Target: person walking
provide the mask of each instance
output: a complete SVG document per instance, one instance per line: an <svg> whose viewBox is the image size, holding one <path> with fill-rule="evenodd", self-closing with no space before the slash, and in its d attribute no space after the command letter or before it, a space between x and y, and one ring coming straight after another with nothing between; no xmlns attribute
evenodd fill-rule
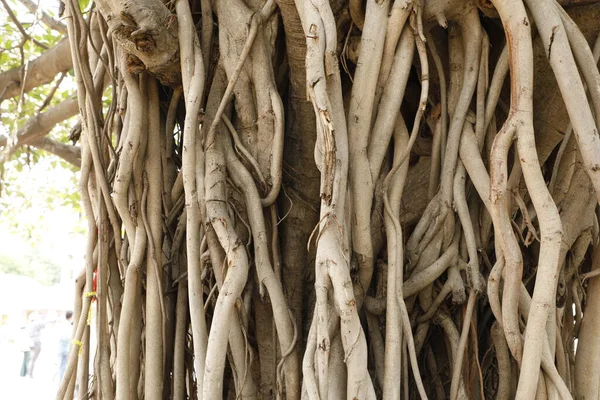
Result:
<svg viewBox="0 0 600 400"><path fill-rule="evenodd" d="M32 343L31 354L31 358L28 371L28 376L33 378L34 371L37 360L41 352L42 348L42 344L41 340L42 336L42 331L45 326L45 322L42 320L40 315L36 313L32 313L30 316L29 332L29 336Z"/></svg>
<svg viewBox="0 0 600 400"><path fill-rule="evenodd" d="M62 381L66 368L70 344L72 333L72 323L73 311L67 311L65 315L65 321L61 323L59 334L59 381Z"/></svg>
<svg viewBox="0 0 600 400"><path fill-rule="evenodd" d="M29 366L31 355L31 350L33 346L26 325L21 326L19 334L16 341L19 349L23 354L23 356L20 371L20 376L24 377L28 375Z"/></svg>

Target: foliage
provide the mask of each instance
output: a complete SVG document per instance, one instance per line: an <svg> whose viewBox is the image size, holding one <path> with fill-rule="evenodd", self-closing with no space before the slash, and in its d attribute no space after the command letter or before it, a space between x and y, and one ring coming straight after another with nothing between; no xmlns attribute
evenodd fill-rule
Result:
<svg viewBox="0 0 600 400"><path fill-rule="evenodd" d="M48 258L48 256L43 256L34 249L30 252L25 254L13 255L5 253L0 253L0 272L11 274L27 276L32 278L42 284L48 286L60 283L61 273L61 267Z"/></svg>
<svg viewBox="0 0 600 400"><path fill-rule="evenodd" d="M80 213L80 199L77 187L76 169L62 159L43 150L30 146L16 148L9 157L5 148L1 155L5 161L0 168L0 225L23 237L31 239L33 243L40 238L44 223L44 215L57 207L69 206L73 213ZM50 83L36 87L20 96L3 100L0 105L0 137L8 137L13 135L40 112L58 104L72 95L74 88L72 70L62 80L59 75ZM24 41L24 37L4 9L0 14L0 73L19 67L41 55L46 50L31 40ZM8 4L29 36L47 48L54 46L63 38L61 34L43 25L39 18L28 11L18 0L6 0ZM61 122L52 129L48 136L62 143L68 143L69 131L77 118L72 118ZM41 4L40 10L56 17L57 4ZM48 97L58 82L58 87L51 98Z"/></svg>

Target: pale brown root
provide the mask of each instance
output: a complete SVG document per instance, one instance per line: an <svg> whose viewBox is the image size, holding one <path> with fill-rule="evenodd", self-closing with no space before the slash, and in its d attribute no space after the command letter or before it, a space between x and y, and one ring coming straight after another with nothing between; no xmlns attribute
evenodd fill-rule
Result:
<svg viewBox="0 0 600 400"><path fill-rule="evenodd" d="M579 28L562 7L558 6L556 8L559 13L576 62L581 72L584 83L584 87L591 100L591 106L595 119L596 127L600 126L600 72L597 67L598 57L593 54L588 42Z"/></svg>
<svg viewBox="0 0 600 400"><path fill-rule="evenodd" d="M592 182L598 198L600 202L600 170L596 166L600 157L600 143L596 139L598 131L591 109L586 97L584 87L575 62L564 26L554 2L550 1L533 2L525 0L536 24L544 45L548 49L547 56L552 67L576 136L586 170Z"/></svg>
<svg viewBox="0 0 600 400"><path fill-rule="evenodd" d="M400 203L408 169L408 163L403 160L403 150L410 146L407 129L401 115L399 115L396 123L394 143L394 166L401 162L403 164L400 170L385 180L384 204L387 204L386 208L385 223L387 236L388 252L386 318L386 335L383 384L383 399L399 399L401 386L397 376L401 370L401 355L403 342L401 312L399 298L404 302L404 298L397 293L402 293L403 277L403 255L402 230L396 231L397 227L393 222L400 210ZM391 186L390 193L387 192L388 181Z"/></svg>
<svg viewBox="0 0 600 400"><path fill-rule="evenodd" d="M417 318L417 323L422 323L427 321L434 317L437 312L440 305L445 301L447 297L453 290L453 283L449 278L443 286L436 296L434 300L424 314Z"/></svg>
<svg viewBox="0 0 600 400"><path fill-rule="evenodd" d="M81 352L78 353L78 360L79 364L78 369L78 382L79 390L89 397L93 391L90 391L90 374L89 376L90 368L89 364L90 358L90 346L85 344L90 342L90 326L86 324L84 331L81 337L81 341L83 344L81 347Z"/></svg>
<svg viewBox="0 0 600 400"><path fill-rule="evenodd" d="M200 228L202 222L198 194L202 194L204 190L203 181L197 181L196 170L204 165L204 160L197 157L195 149L198 133L198 115L203 95L205 74L201 49L195 31L188 3L178 1L176 7L179 24L179 32L181 59L181 67L185 99L187 112L183 138L182 175L182 182L185 189L187 266L190 309L190 320L193 334L194 360L194 368L197 375L197 383L199 388L203 387L204 370L207 347L208 335L204 311L200 258L200 246L202 238Z"/></svg>
<svg viewBox="0 0 600 400"><path fill-rule="evenodd" d="M373 252L370 227L372 196L361 196L364 191L372 192L374 187L374 180L369 167L369 159L367 154L369 145L369 134L372 123L376 88L383 54L387 24L390 2L386 0L380 2L369 0L366 7L366 13L362 36L359 56L352 89L351 99L348 109L349 177L348 181L352 200L352 217L351 221L352 247L357 259L360 278L360 289L365 293L370 284L373 272ZM395 118L391 118L388 124L390 135ZM408 72L408 68L404 68L401 72ZM364 294L361 293L361 301Z"/></svg>
<svg viewBox="0 0 600 400"><path fill-rule="evenodd" d="M413 372L419 393L422 399L428 399L425 390L419 370L410 320L404 300L403 285L403 262L404 256L402 242L402 229L396 213L399 207L407 171L406 158L416 139L418 123L420 115L418 111L411 136L407 139L407 130L401 117L399 118L395 136L395 163L385 180L383 186L384 205L386 214L386 226L391 236L395 236L394 245L390 249L389 259L396 264L395 268L387 267L395 273L395 281L392 285L396 287L395 294L397 304L393 306L393 311L399 310L402 319L403 337L398 333L398 343L406 342ZM428 93L428 79L424 79L422 88L421 97L421 105ZM388 188L398 170L403 167L398 177L390 197L388 193ZM417 37L417 45L422 54L424 51L424 45ZM391 398L399 397L399 390L391 392ZM426 72L428 63L424 62L422 68ZM407 374L406 367L403 374ZM403 148L403 153L399 150Z"/></svg>
<svg viewBox="0 0 600 400"><path fill-rule="evenodd" d="M141 295L142 291L141 278L138 272L135 278L139 281L134 282L133 288L129 292L134 291L131 295L134 299L129 311L132 316L132 322L129 330L130 334L128 347L124 344L125 349L130 353L123 355L125 364L121 366L123 371L120 373L128 372L130 376L129 379L129 388L124 388L125 396L129 395L129 398L133 398L138 397L141 389L140 384L143 384L143 367L140 356L143 347L141 341L143 331L142 308ZM117 363L116 367L118 380L119 368L118 361L119 339L117 339ZM120 324L120 330L122 326L128 324ZM122 311L122 317L126 315Z"/></svg>
<svg viewBox="0 0 600 400"><path fill-rule="evenodd" d="M160 130L158 88L156 80L151 77L148 81L149 106L148 111L149 118L148 129L148 144L145 172L142 178L148 193L146 207L140 210L141 217L147 236L148 251L146 261L146 291L153 294L146 297L145 310L146 314L145 365L145 389L146 397L150 399L158 399L163 397L163 378L165 361L166 333L166 322L165 300L163 294L163 279L160 265L164 264L160 250L163 242L162 227L162 177L160 151Z"/></svg>
<svg viewBox="0 0 600 400"><path fill-rule="evenodd" d="M541 366L545 375L540 374L540 378L546 379L547 386L553 385L553 387L549 392L557 391L563 399L572 400L572 396L567 386L560 376L554 363L554 359L551 353L551 348L547 338L543 338L543 348L541 356ZM520 312L522 313L526 323L528 322L532 308L532 299L524 285L521 285L520 304L519 303ZM535 396L538 397L540 387L538 384L538 391Z"/></svg>
<svg viewBox="0 0 600 400"><path fill-rule="evenodd" d="M600 363L600 345L597 338L600 337L600 318L598 314L600 311L600 279L594 277L588 284L587 291L588 295L587 300L587 308L582 321L578 337L578 347L585 350L576 352L575 363L575 383L576 394L578 399L590 399L598 397L600 393L600 378L599 374L600 368L598 364ZM600 265L600 252L596 246L594 253L592 264L593 272L599 271Z"/></svg>
<svg viewBox="0 0 600 400"><path fill-rule="evenodd" d="M570 361L568 361L564 343L562 338L560 334L556 336L556 364L557 370L561 378L565 383L569 391L573 391L573 386L567 364ZM562 321L563 313L564 309L560 309L556 311L558 315L557 320L558 329L563 327ZM562 328L558 330L562 333Z"/></svg>
<svg viewBox="0 0 600 400"><path fill-rule="evenodd" d="M226 203L226 175L225 150L222 143L222 138L208 143L206 151L206 215L218 238L220 244L225 252L228 270L219 293L213 314L213 321L210 328L206 353L202 394L203 398L211 398L218 397L223 389L219 386L223 378L223 373L225 366L225 351L233 318L237 318L235 311L235 304L241 294L248 276L249 266L248 255L234 228L234 224L229 216Z"/></svg>
<svg viewBox="0 0 600 400"><path fill-rule="evenodd" d="M458 254L458 241L456 240L439 258L439 259L432 264L421 271L415 271L404 283L403 293L405 298L412 296L418 293L423 289L434 282L438 277L442 275L451 264L456 261L456 258Z"/></svg>
<svg viewBox="0 0 600 400"><path fill-rule="evenodd" d="M459 159L454 181L454 193L455 205L465 238L469 258L469 262L467 266L467 273L468 281L473 289L477 293L481 293L483 289L483 280L480 276L479 259L474 229L468 207L465 189L466 183L466 171L464 166ZM466 121L465 125L469 124Z"/></svg>
<svg viewBox="0 0 600 400"><path fill-rule="evenodd" d="M188 322L188 289L186 283L179 283L176 306L176 322L174 339L175 345L173 367L173 400L184 400L186 397L185 370L185 353L186 337Z"/></svg>
<svg viewBox="0 0 600 400"><path fill-rule="evenodd" d="M87 123L83 128L86 132L86 143L84 171L81 176L80 187L82 191L83 206L88 219L88 228L92 231L96 230L95 211L102 229L106 223L106 215L100 217L101 210L94 210L94 196L99 204L104 204L105 197L89 186L95 182L95 178L101 179L99 190L104 189L104 195L109 196L103 173L101 178L99 173L101 169L95 141L99 131L97 116L92 110L95 98L94 81L88 65L80 60L87 54L80 54L76 44L77 39L85 41L88 36L78 6L69 1L68 12L71 17L67 24L71 37L71 51L75 58L75 73L78 78L78 88L82 94L87 92L87 97L82 96L78 100L81 111L89 115ZM99 262L105 262L106 246L102 246L102 255L96 244L96 236L89 235L86 253L86 273L84 298L82 307L73 337L73 341L65 373L57 394L58 399L72 396L71 382L75 381L78 369L80 373L80 391L87 387L90 332L88 314L93 295L93 275L94 265ZM109 371L107 371L109 356L106 342L100 349L100 357L97 364L100 368L99 372L104 389L111 390L112 382ZM98 332L102 338L106 337L105 313L106 295L106 288L105 283L101 281L102 296L100 308L100 318L98 322ZM81 354L81 368L76 368L77 354ZM91 166L94 166L95 176L91 175ZM107 234L105 230L104 245L107 240ZM97 251L94 256L94 246ZM102 280L106 279L102 274ZM112 207L109 202L108 207Z"/></svg>
<svg viewBox="0 0 600 400"><path fill-rule="evenodd" d="M313 317L313 321L310 326L310 330L308 336L305 354L303 360L303 364L302 368L303 372L303 380L302 399L320 399L319 391L315 371L315 365L314 361L317 348L317 334L316 312Z"/></svg>
<svg viewBox="0 0 600 400"><path fill-rule="evenodd" d="M432 154L432 163L430 169L430 173L428 189L428 195L427 197L429 201L433 198L438 188L440 171L441 157L441 134L442 124L439 119L435 124L433 141Z"/></svg>
<svg viewBox="0 0 600 400"><path fill-rule="evenodd" d="M408 351L408 357L404 354L404 359L410 358L410 363L419 394L422 400L426 400L428 399L419 369L417 358L416 348L411 329L410 321L406 306L402 298L402 293L399 293L398 296L400 305L400 309L403 321L404 337ZM404 370L407 375L408 364L406 362Z"/></svg>
<svg viewBox="0 0 600 400"><path fill-rule="evenodd" d="M560 145L553 167L551 180L548 186L550 191L553 195L557 204L560 204L563 198L566 194L566 190L561 190L560 180L561 176L565 176L564 171L573 171L575 162L569 162L576 157L577 152L575 151L567 152L569 160L563 160L563 156L568 148L573 147L574 143L571 141L571 137L573 130L572 124L569 124ZM593 51L592 58L594 60L589 60L592 64L597 65L600 54L600 35L598 35ZM570 31L572 36L574 27L567 24L566 28ZM589 69L589 62L585 62L584 68ZM567 178L562 181L570 181L568 173Z"/></svg>
<svg viewBox="0 0 600 400"><path fill-rule="evenodd" d="M430 213L438 208L440 216L432 225L426 218L421 218L407 243L407 249L410 260L416 262L421 254L440 228L442 223L452 224L452 221L446 221L453 198L453 183L455 170L457 163L461 132L471 100L476 88L476 84L479 71L482 33L478 15L476 9L469 9L456 20L461 29L465 51L464 58L464 71L460 90L453 90L452 83L458 80L450 78L450 84L449 104L456 104L455 110L450 110L451 119L442 167L444 173L441 179L439 192L430 202L424 214ZM452 230L446 229L446 241L449 242ZM452 100L454 94L457 100Z"/></svg>
<svg viewBox="0 0 600 400"><path fill-rule="evenodd" d="M87 319L87 313L89 309L89 304L85 295L88 268L84 267L76 280L75 293L75 298L74 321L78 322L73 324L72 335L73 339L70 345L69 353L65 373L63 379L60 384L57 393L56 399L72 399L78 373L78 357L81 339L83 332L79 332L82 319Z"/></svg>
<svg viewBox="0 0 600 400"><path fill-rule="evenodd" d="M245 336L248 326L247 316L244 318L246 307L238 307L237 303L239 318L234 318L230 321L232 325L229 334L229 350L230 362L233 370L237 393L243 398L248 399L253 399L257 397L258 393L255 382L249 370L252 363L252 359L248 360L248 356L252 357ZM208 307L211 303L211 299L217 290L221 288L224 280L224 272L220 266L225 266L225 255L219 244L218 240L213 229L207 229L206 236L204 237L209 245L210 263L218 268L213 268L216 283L211 291L208 295L204 307L206 312ZM247 285L246 293L251 293L251 286ZM245 302L247 302L246 296L244 296Z"/></svg>
<svg viewBox="0 0 600 400"><path fill-rule="evenodd" d="M253 65L266 66L261 68L253 67L252 72L253 87L261 89L255 91L256 98L257 140L254 151L265 176L267 176L270 184L270 189L265 188L266 195L261 202L264 207L269 207L274 203L280 192L282 182L284 130L285 130L284 107L275 82L275 74L271 63L270 54L273 50L273 44L269 42L269 35L268 20L263 16L263 24L264 28L258 35L251 54ZM272 11L267 2L263 7L260 15L269 15Z"/></svg>
<svg viewBox="0 0 600 400"><path fill-rule="evenodd" d="M86 283L92 276L93 267L92 266L94 240L88 236L88 242L86 248L86 266L82 272L83 276L78 277L75 293L76 305L74 320L78 324L74 324L72 337L74 338L70 347L69 355L64 377L59 387L57 394L57 399L68 398L73 397L73 391L77 374L77 355L79 351L81 339L83 332L78 332L81 318L87 318L87 314L90 306L91 298L87 302L84 294L91 290L91 285ZM82 145L82 162L80 180L79 185L82 198L82 204L86 215L93 215L93 212L88 185L90 178L90 172L92 160L89 148L84 142ZM95 229L95 224L93 218L88 218L88 229Z"/></svg>
<svg viewBox="0 0 600 400"><path fill-rule="evenodd" d="M453 400L457 399L459 390L459 386L461 379L462 366L471 322L477 298L477 293L473 290L471 290L466 308L464 321L458 345L456 358L453 361L452 377L451 384L450 399Z"/></svg>
<svg viewBox="0 0 600 400"><path fill-rule="evenodd" d="M202 30L200 42L201 46L204 50L203 61L205 74L208 74L211 59L209 58L212 53L214 23L212 6L212 2L209 0L201 0L202 20Z"/></svg>
<svg viewBox="0 0 600 400"><path fill-rule="evenodd" d="M499 400L507 400L511 398L511 367L509 353L503 331L499 323L495 322L492 326L491 331L491 336L494 346L496 357L498 364L498 377L499 381L496 397Z"/></svg>
<svg viewBox="0 0 600 400"><path fill-rule="evenodd" d="M511 14L508 13L508 3L498 3L497 7L502 18L504 26L510 37L515 39L508 42L511 52L511 64L518 67L518 73L513 74L511 85L512 91L510 116L505 125L512 124L517 132L518 152L526 184L537 213L541 232L541 244L536 281L530 314L525 335L521 368L516 396L525 399L532 399L536 392L536 384L539 375L543 346L547 341L545 328L550 306L554 303L558 269L558 260L562 235L562 226L556 206L549 193L540 169L533 135L532 100L530 94L533 89L533 55L530 28L522 22L528 18L522 4L511 4ZM507 301L512 293L505 296ZM506 321L503 329L508 329ZM504 312L505 322L508 314ZM509 276L505 273L505 282ZM508 257L505 250L504 256Z"/></svg>
<svg viewBox="0 0 600 400"><path fill-rule="evenodd" d="M127 109L129 117L129 123L122 138L123 146L119 161L113 192L114 203L119 214L122 219L126 234L129 239L131 246L135 246L137 223L130 209L130 204L129 189L132 179L135 159L140 147L140 143L144 134L144 123L147 119L147 110L136 77L125 71L123 75L128 92L128 96ZM126 58L124 54L120 61L121 70L126 71Z"/></svg>
<svg viewBox="0 0 600 400"><path fill-rule="evenodd" d="M459 26L456 24L452 24L448 26L448 61L449 65L448 82L448 113L451 118L456 109L461 87L461 82L464 72L464 62L465 64L464 49L460 43L462 36Z"/></svg>
<svg viewBox="0 0 600 400"><path fill-rule="evenodd" d="M509 70L509 61L508 46L506 45L500 55L495 67L488 91L488 95L485 107L485 129L488 129L493 117L501 94L501 90Z"/></svg>
<svg viewBox="0 0 600 400"><path fill-rule="evenodd" d="M419 36L415 34L415 42L421 65L421 90L419 99L419 103L415 117L407 148L402 154L397 163L394 164L383 185L384 203L385 204L389 182L396 172L399 169L403 166L410 154L410 150L413 146L416 140L420 126L421 121L427 104L427 99L429 92L429 68L425 46L425 44ZM411 17L411 28L414 34L415 30L416 18L413 13ZM386 206L386 213L390 214L389 206ZM423 240L427 244L430 240ZM398 224L395 229L400 229Z"/></svg>
<svg viewBox="0 0 600 400"><path fill-rule="evenodd" d="M382 164L391 139L396 121L399 116L401 103L407 83L414 52L415 44L414 38L410 27L405 27L400 38L397 51L396 51L390 73L383 91L381 100L378 106L378 112L372 131L372 136L370 139L368 147L368 158L371 176L375 177L379 176Z"/></svg>
<svg viewBox="0 0 600 400"><path fill-rule="evenodd" d="M514 137L514 127L506 124L497 135L492 146L491 159L491 169L490 173L491 181L490 195L491 199L491 215L494 222L495 237L499 243L504 261L503 273L504 283L502 305L502 326L507 338L507 342L513 356L520 364L522 353L522 343L518 317L519 287L520 289L523 264L521 253L515 236L513 232L507 208L507 189L508 183L507 158L509 149Z"/></svg>
<svg viewBox="0 0 600 400"><path fill-rule="evenodd" d="M318 120L317 124L318 144L327 146L319 149L324 159L317 158L317 164L322 173L322 192L320 234L317 246L316 265L328 268L333 290L333 297L340 314L341 335L347 369L347 396L370 399L375 399L374 389L366 368L367 364L366 359L367 353L366 340L359 319L348 266L349 256L346 243L347 238L342 237L339 227L345 225L345 192L348 169L348 143L341 91L341 85L337 61L334 54L335 34L335 27L331 10L326 2L306 2L301 16L307 39L307 82L309 86L309 96L314 105ZM324 40L318 41L321 34L327 38L327 53ZM333 74L326 78L325 66ZM332 148L328 146L335 142L335 153L331 153ZM325 321L313 321L317 323L325 323ZM307 353L306 358L313 354Z"/></svg>
<svg viewBox="0 0 600 400"><path fill-rule="evenodd" d="M258 32L260 14L253 14L251 18L246 40L239 56L233 63L229 60L224 63L229 79L224 93L214 117L204 139L207 146L211 145L215 138L216 129L221 121L221 118L233 95L239 78L242 73L247 74L247 71L244 71L244 67L250 53ZM240 2L232 1L230 2L225 1L217 3L217 11L220 15L226 11L231 14L235 11L244 15L249 14L249 10ZM236 97L238 101L245 105L237 105L241 108L248 106L248 99L244 99L240 98L241 94L239 92ZM252 117L243 113L239 113L242 119ZM228 17L223 19L229 21ZM227 9L220 7L225 7L227 4ZM222 36L225 33L221 32Z"/></svg>
<svg viewBox="0 0 600 400"><path fill-rule="evenodd" d="M247 343L245 336L248 326L248 318L245 311L248 307L239 307L236 301L236 307L238 310L239 318L233 318L231 321L231 329L229 332L229 360L233 370L237 393L239 393L242 398L253 399L257 397L258 393L255 382L249 370L252 363L252 355ZM208 243L210 263L214 266L213 271L215 277L216 283L211 290L204 305L204 313L211 304L211 300L214 295L222 286L226 270L222 270L222 266L226 265L225 254L219 243L214 231L208 226L203 242ZM252 293L252 285L247 285L246 294ZM205 263L201 261L205 271L207 267ZM248 302L247 296L244 296L244 303Z"/></svg>
<svg viewBox="0 0 600 400"><path fill-rule="evenodd" d="M476 136L471 124L465 123L461 140L460 149L460 155L461 161L467 171L468 175L485 207L488 212L491 211L490 196L490 178L479 150Z"/></svg>
<svg viewBox="0 0 600 400"><path fill-rule="evenodd" d="M101 98L100 94L104 86L105 67L104 63L98 63L92 76L90 66L85 60L88 55L81 43L86 41L88 34L87 26L77 5L70 3L69 10L74 19L70 25L71 35L74 39L70 41L75 67L75 74L78 79L78 92L82 93L77 97L80 110L86 117L86 123L82 127L90 134L92 139L87 142L92 156L94 172L94 177L98 182L113 230L116 251L119 252L121 248L121 240L120 229L112 202L110 191L106 176L102 168L103 161L98 147L101 140L106 138L106 131L101 128L100 118L97 111ZM103 55L108 48L106 44L102 46ZM80 47L76 46L75 37L80 41Z"/></svg>
<svg viewBox="0 0 600 400"><path fill-rule="evenodd" d="M449 102L453 104L459 103L453 115L453 119L450 128L450 133L444 155L444 174L438 198L434 198L430 203L430 207L434 202L439 204L435 207L426 209L424 217L433 212L439 214L430 228L426 228L429 223L426 217L420 220L407 245L409 252L409 257L414 263L419 259L420 255L430 243L443 220L447 235L454 229L448 229L452 223L451 219L446 221L447 209L443 204L448 202L447 198L452 198L452 187L448 188L448 173L450 172L450 182L452 181L458 148L459 139L456 132L460 133L469 102L475 88L475 83L477 78L479 62L474 65L470 60L465 65L464 79L460 95L458 89L451 90L450 97L455 96L459 100ZM480 38L480 30L473 20L473 12L466 11L464 19L459 19L462 29L468 56L479 55ZM457 83L460 79L451 77L451 83ZM452 169L447 171L448 162L452 164ZM430 183L430 188L434 187L433 177ZM427 303L422 303L422 307L428 307ZM458 68L451 68L451 71L458 71ZM443 72L437 72L443 78ZM441 113L445 113L444 106ZM465 20L471 22L465 24ZM436 53L434 50L434 62ZM468 212L462 214L468 216ZM451 89L455 88L451 84ZM444 240L449 242L449 238ZM420 296L420 299L426 297Z"/></svg>
<svg viewBox="0 0 600 400"><path fill-rule="evenodd" d="M261 204L265 207L272 206L279 195L281 190L283 175L282 169L284 136L284 129L285 127L283 105L280 97L276 90L274 82L270 97L272 105L272 111L275 116L275 125L272 148L271 149L271 166L270 170L272 183L271 188L265 197L261 200Z"/></svg>
<svg viewBox="0 0 600 400"><path fill-rule="evenodd" d="M346 386L347 373L346 366L344 362L344 352L340 334L337 334L331 338L331 361L329 365L330 370L328 374L331 377L328 383L327 398L343 399L348 397Z"/></svg>
<svg viewBox="0 0 600 400"><path fill-rule="evenodd" d="M435 67L438 77L440 88L440 115L436 125L434 136L434 147L432 153L432 162L430 179L428 191L428 200L432 199L437 191L439 185L440 171L440 167L443 163L447 140L448 122L448 114L447 87L446 76L440 55L432 37L428 34L427 42Z"/></svg>
<svg viewBox="0 0 600 400"><path fill-rule="evenodd" d="M97 243L97 247L98 261L96 270L97 272L97 287L96 292L97 306L96 310L97 326L96 332L99 344L96 359L93 367L97 371L98 381L97 389L99 393L105 393L105 398L113 400L114 396L114 383L112 377L110 365L110 349L108 311L108 286L109 274L108 255L109 251L108 240L109 233L107 228L108 222L107 214L101 193L97 193L97 197L99 220L99 235ZM101 191L98 187L97 192Z"/></svg>
<svg viewBox="0 0 600 400"><path fill-rule="evenodd" d="M235 184L242 189L246 197L246 205L248 209L249 222L254 240L254 251L256 259L256 268L260 284L265 286L270 297L273 310L274 319L283 353L285 354L283 363L285 374L286 387L289 394L300 392L300 383L297 359L289 354L296 344L295 338L296 334L286 303L281 284L274 271L269 258L268 251L267 236L264 219L261 214L261 205L257 189L253 182L250 174L233 153L229 145L226 151L227 167Z"/></svg>
<svg viewBox="0 0 600 400"><path fill-rule="evenodd" d="M503 275L504 267L504 260L500 253L500 258L496 262L492 268L488 277L487 286L487 290L488 300L490 304L490 308L501 329L503 320L502 311L502 305L500 301L500 282Z"/></svg>
<svg viewBox="0 0 600 400"><path fill-rule="evenodd" d="M126 399L130 395L130 391L133 387L137 387L136 374L131 374L132 364L137 365L139 362L139 352L134 351L139 345L139 339L136 328L132 327L133 324L125 323L120 324L117 343L116 384L117 391L116 396L117 399ZM141 292L141 275L139 270L144 259L147 234L142 226L136 230L136 246L132 249L132 253L125 278L123 304L121 312L121 318L126 321L134 319L134 314L140 312L141 308L140 300L137 295Z"/></svg>
<svg viewBox="0 0 600 400"><path fill-rule="evenodd" d="M169 135L165 134L161 141L162 153L163 182L164 200L168 215L169 221L180 213L174 213L173 208L179 198L179 195L172 196L172 192L175 188L175 182L179 181L182 188L182 174L176 172L176 170L173 166L173 140ZM178 88L173 93L169 106L165 120L165 132L173 132L175 127L177 111L181 97L183 94L183 88ZM173 246L179 250L179 246Z"/></svg>
<svg viewBox="0 0 600 400"><path fill-rule="evenodd" d="M485 123L486 109L486 95L488 91L489 81L489 54L490 42L487 34L484 30L481 45L482 47L476 93L476 98L475 133L480 150L480 152L484 143L487 127Z"/></svg>
<svg viewBox="0 0 600 400"><path fill-rule="evenodd" d="M316 351L316 373L318 384L320 398L328 398L329 380L329 363L331 344L327 324L317 323L316 342L318 345ZM328 293L331 289L331 283L326 265L322 265L317 264L315 274L315 291L316 299L314 312L318 321L324 322L329 320L328 309Z"/></svg>
<svg viewBox="0 0 600 400"><path fill-rule="evenodd" d="M471 100L476 88L480 60L482 32L477 11L471 8L458 22L460 26L463 40L464 54L464 68L462 85L456 103L449 100L449 104L456 104L456 108L450 114L452 117L448 131L448 139L445 151L443 168L444 174L442 177L440 191L442 194L442 200L447 203L452 202L452 184L458 156L461 131Z"/></svg>
<svg viewBox="0 0 600 400"><path fill-rule="evenodd" d="M459 332L454 323L446 312L440 312L436 317L436 323L441 326L445 333L448 341L448 346L451 353L451 362L455 365L455 363L458 358L458 354L460 338ZM463 399L468 399L465 391L464 379L460 377L457 390L457 398L462 400Z"/></svg>
<svg viewBox="0 0 600 400"><path fill-rule="evenodd" d="M389 76L394 62L398 43L407 21L412 11L413 4L408 0L395 1L391 7L387 23L386 34L381 63L375 95L374 106L374 115L378 115L378 106L380 102L382 93L388 85Z"/></svg>

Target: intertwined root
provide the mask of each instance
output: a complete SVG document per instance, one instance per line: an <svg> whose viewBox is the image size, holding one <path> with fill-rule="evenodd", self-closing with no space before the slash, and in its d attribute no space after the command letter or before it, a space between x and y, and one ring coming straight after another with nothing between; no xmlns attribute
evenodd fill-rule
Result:
<svg viewBox="0 0 600 400"><path fill-rule="evenodd" d="M589 321L597 307L595 272L588 275L586 318L581 322L583 287L577 272L599 230L594 210L600 189L600 75L596 66L600 45L592 52L577 26L554 0L472 0L384 1L350 2L346 22L337 4L322 0L307 1L280 5L284 21L301 30L307 57L295 61L293 51L286 52L292 77L305 76L306 93L314 112L314 161L320 174L319 199L284 193L286 183L284 147L302 139L285 121L290 110L301 110L297 82L290 82L290 96L281 96L287 71L280 73L277 10L273 1L200 1L201 19L185 0L174 3L174 13L155 0L137 23L139 8L105 0L98 7L112 29L103 29L105 64L92 72L86 60L87 25L74 1L66 2L83 129L80 191L90 227L85 272L78 284L79 305L73 341L83 350L79 367L76 348L72 351L58 397L71 398L79 368L79 387L86 387L90 329L86 321L92 298L97 298L97 389L106 397L184 398L188 394L208 399L224 397L224 388L242 398L398 399L417 392L420 397L481 398L569 398L572 390L582 398L598 398L598 374L583 374L599 364L598 324ZM535 24L567 107L576 140L567 136L554 158L541 160L535 145L544 132L533 132L534 49L531 30ZM281 266L294 250L281 245L279 224L293 202L301 202L308 223L319 221L308 241L314 241L314 268ZM433 137L419 216L414 228L404 219L412 164L424 134ZM176 27L181 87L169 89L146 72L132 71L131 58L136 53L152 74L173 85L173 76L145 59L167 42ZM501 54L497 36L481 19L478 6L499 13L507 43ZM98 111L99 91L108 70L114 83L112 104L106 116ZM314 278L314 293L291 293L300 286L283 275ZM510 101L506 110L501 88L510 68ZM161 9L154 16L167 30L153 33L151 7ZM309 311L289 305L305 296ZM580 350L575 357L570 347L578 332ZM294 29L286 25L288 45L293 45ZM160 113L165 93L168 98L166 116ZM360 35L359 49L347 48ZM340 49L348 58L337 64ZM464 360L477 360L471 369Z"/></svg>

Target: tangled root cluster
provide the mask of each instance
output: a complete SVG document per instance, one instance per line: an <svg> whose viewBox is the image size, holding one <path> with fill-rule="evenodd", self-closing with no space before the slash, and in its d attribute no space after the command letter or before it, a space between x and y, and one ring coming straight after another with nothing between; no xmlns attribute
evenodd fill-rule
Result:
<svg viewBox="0 0 600 400"><path fill-rule="evenodd" d="M388 399L437 398L598 399L600 382L600 298L597 203L600 198L600 105L599 40L592 49L587 42L600 28L598 3L566 10L555 0L400 0L298 1L270 0L130 1L100 0L86 19L74 0L65 0L82 126L81 192L89 227L86 265L77 282L78 297L74 343L58 398L72 398L76 385L100 398ZM102 107L102 93L107 81L110 105ZM94 39L88 33L95 23L102 35ZM87 380L93 358L93 380Z"/></svg>

